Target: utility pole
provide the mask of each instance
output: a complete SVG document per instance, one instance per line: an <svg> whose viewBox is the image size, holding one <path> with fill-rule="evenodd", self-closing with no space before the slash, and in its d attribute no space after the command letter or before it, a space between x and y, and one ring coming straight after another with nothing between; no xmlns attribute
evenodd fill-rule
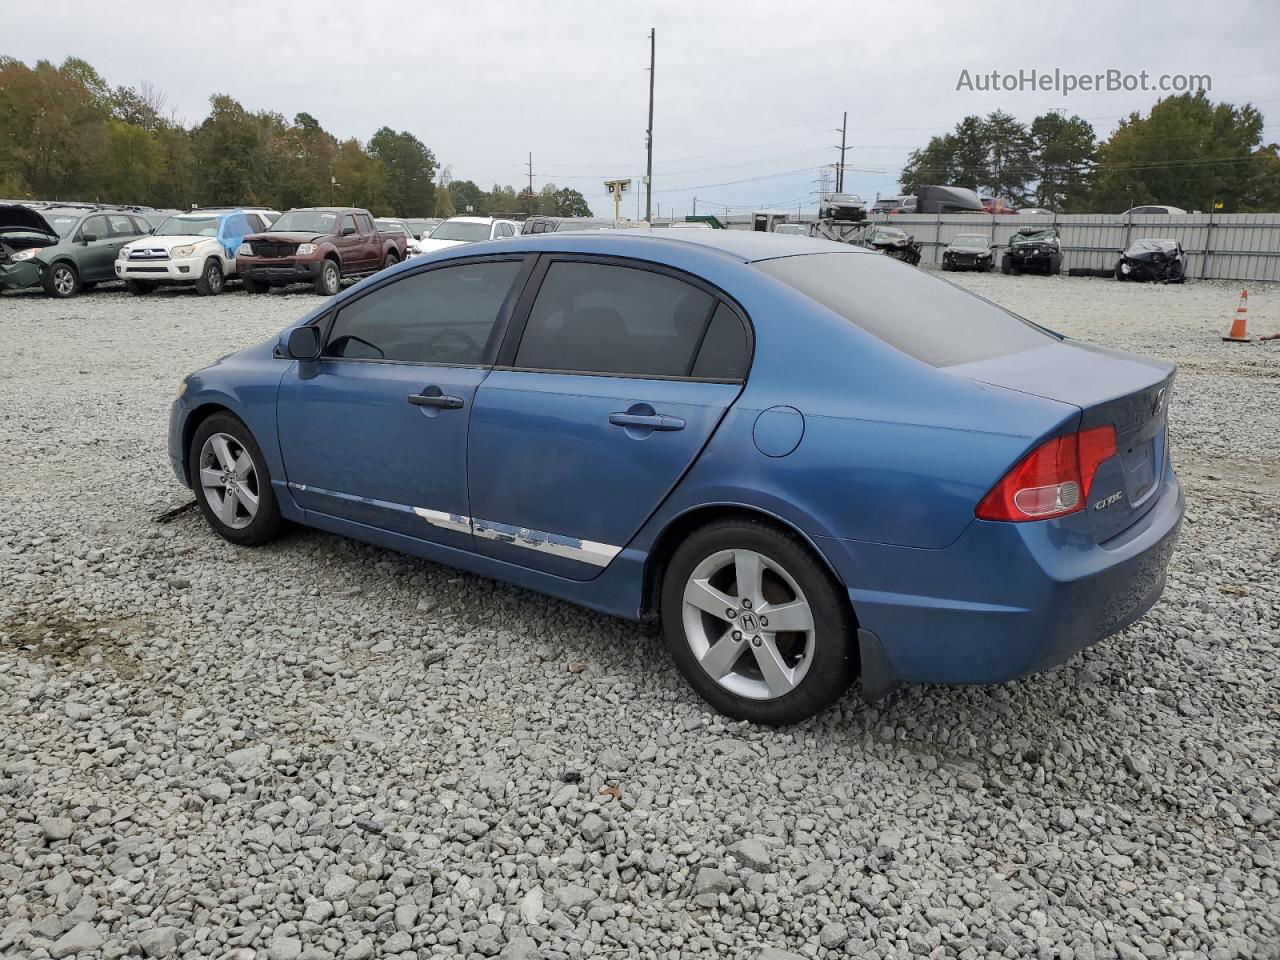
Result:
<svg viewBox="0 0 1280 960"><path fill-rule="evenodd" d="M697 215L697 198L695 195L692 200L692 215L696 217Z"/></svg>
<svg viewBox="0 0 1280 960"><path fill-rule="evenodd" d="M530 151L528 155L527 168L528 166L528 190L527 213L532 216L533 213L534 196L533 189L533 174L532 155Z"/></svg>
<svg viewBox="0 0 1280 960"><path fill-rule="evenodd" d="M845 163L846 145L847 115L847 110L843 115L841 131L840 162L837 169L836 180L836 192L839 193L843 192L843 179Z"/></svg>
<svg viewBox="0 0 1280 960"><path fill-rule="evenodd" d="M645 217L646 221L652 222L652 176L653 154L653 124L654 102L654 75L656 48L656 30L652 27L650 33L651 50L649 86L648 123L646 138L647 155L645 185L646 183L646 198Z"/></svg>

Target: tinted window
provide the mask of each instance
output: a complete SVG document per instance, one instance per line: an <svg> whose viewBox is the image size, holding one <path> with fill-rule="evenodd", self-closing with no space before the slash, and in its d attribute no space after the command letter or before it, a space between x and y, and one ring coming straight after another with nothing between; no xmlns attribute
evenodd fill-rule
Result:
<svg viewBox="0 0 1280 960"><path fill-rule="evenodd" d="M563 370L643 376L684 376L690 374L691 362L712 310L713 297L683 282L651 271L594 263L556 262L550 266L531 311L516 358L516 366L534 369Z"/></svg>
<svg viewBox="0 0 1280 960"><path fill-rule="evenodd" d="M911 356L936 366L968 362L1022 351L1054 342L1055 338L1013 314L954 285L883 256L838 253L786 257L757 263L757 267Z"/></svg>
<svg viewBox="0 0 1280 960"><path fill-rule="evenodd" d="M372 220L368 215L362 214L357 214L356 218L362 234L370 234L376 232Z"/></svg>
<svg viewBox="0 0 1280 960"><path fill-rule="evenodd" d="M382 287L341 309L334 323L324 355L333 357L421 362L476 364L482 361L499 312L521 264L517 261L492 261L441 268L408 276Z"/></svg>
<svg viewBox="0 0 1280 960"><path fill-rule="evenodd" d="M80 234L82 238L89 235L93 235L100 240L107 238L109 234L109 229L106 217L102 216L92 216L85 220L80 230Z"/></svg>
<svg viewBox="0 0 1280 960"><path fill-rule="evenodd" d="M138 217L131 218L134 224L136 234L141 235L149 234L151 226L145 219Z"/></svg>
<svg viewBox="0 0 1280 960"><path fill-rule="evenodd" d="M107 217L112 237L128 237L137 236L136 231L132 221L128 216L122 215L111 215Z"/></svg>
<svg viewBox="0 0 1280 960"><path fill-rule="evenodd" d="M691 374L698 378L735 380L744 379L750 360L749 342L746 331L740 319L728 306L722 303L717 308L704 338Z"/></svg>
<svg viewBox="0 0 1280 960"><path fill-rule="evenodd" d="M340 234L345 234L348 230L353 231L357 230L354 218L352 215L348 214L343 217L341 221Z"/></svg>

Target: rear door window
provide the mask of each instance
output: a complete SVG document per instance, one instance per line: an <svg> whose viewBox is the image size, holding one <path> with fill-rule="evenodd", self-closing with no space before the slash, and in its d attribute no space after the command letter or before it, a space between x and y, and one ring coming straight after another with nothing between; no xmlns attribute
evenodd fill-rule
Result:
<svg viewBox="0 0 1280 960"><path fill-rule="evenodd" d="M834 253L793 256L757 262L755 266L907 354L937 367L958 364L1014 353L1056 342L1057 338L1016 315L957 286L887 257L873 254Z"/></svg>
<svg viewBox="0 0 1280 960"><path fill-rule="evenodd" d="M343 307L336 317L323 355L330 358L475 365L484 362L499 313L522 264L519 260L497 260L444 267L405 276L381 287Z"/></svg>
<svg viewBox="0 0 1280 960"><path fill-rule="evenodd" d="M749 366L751 350L747 330L739 317L727 304L721 303L717 308L704 337L692 370L692 376L701 379L732 380L744 380Z"/></svg>
<svg viewBox="0 0 1280 960"><path fill-rule="evenodd" d="M550 264L529 315L514 363L519 368L644 377L682 377L691 375L694 358L716 302L711 295L683 281L655 271L601 263L557 261Z"/></svg>
<svg viewBox="0 0 1280 960"><path fill-rule="evenodd" d="M107 217L112 237L132 237L138 235L132 220L128 216L122 215L111 215Z"/></svg>

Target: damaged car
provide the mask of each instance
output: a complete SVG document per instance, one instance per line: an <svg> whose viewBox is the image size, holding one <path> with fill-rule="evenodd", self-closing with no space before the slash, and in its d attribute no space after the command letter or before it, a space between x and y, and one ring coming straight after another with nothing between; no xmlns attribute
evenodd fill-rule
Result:
<svg viewBox="0 0 1280 960"><path fill-rule="evenodd" d="M914 240L913 236L900 229L886 226L877 226L866 237L860 245L895 258L914 266L921 262L922 246Z"/></svg>
<svg viewBox="0 0 1280 960"><path fill-rule="evenodd" d="M1130 246L1121 251L1121 257L1114 270L1116 280L1153 281L1181 283L1186 279L1185 252L1180 242L1174 239L1143 238L1134 241Z"/></svg>
<svg viewBox="0 0 1280 960"><path fill-rule="evenodd" d="M1060 272L1062 260L1060 235L1055 227L1032 226L1019 229L1011 238L1008 246L1001 259L1001 273L1006 274L1016 274L1024 272L1033 272L1053 275Z"/></svg>
<svg viewBox="0 0 1280 960"><path fill-rule="evenodd" d="M0 290L39 287L50 297L69 298L99 282L116 279L113 266L119 249L128 241L149 233L151 226L141 215L95 206L35 208L20 204L0 205Z"/></svg>
<svg viewBox="0 0 1280 960"><path fill-rule="evenodd" d="M942 268L945 271L971 270L982 271L990 271L994 264L994 256L991 241L987 236L976 234L960 234L955 237L943 251Z"/></svg>

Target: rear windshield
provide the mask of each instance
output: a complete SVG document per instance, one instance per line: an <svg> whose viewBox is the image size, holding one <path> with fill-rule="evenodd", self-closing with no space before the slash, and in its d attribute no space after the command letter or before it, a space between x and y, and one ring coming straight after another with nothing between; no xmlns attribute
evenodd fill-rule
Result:
<svg viewBox="0 0 1280 960"><path fill-rule="evenodd" d="M1018 352L1054 342L1055 337L1006 310L951 283L882 255L834 253L785 257L755 263L760 270L790 286L905 353L934 366L960 364Z"/></svg>

